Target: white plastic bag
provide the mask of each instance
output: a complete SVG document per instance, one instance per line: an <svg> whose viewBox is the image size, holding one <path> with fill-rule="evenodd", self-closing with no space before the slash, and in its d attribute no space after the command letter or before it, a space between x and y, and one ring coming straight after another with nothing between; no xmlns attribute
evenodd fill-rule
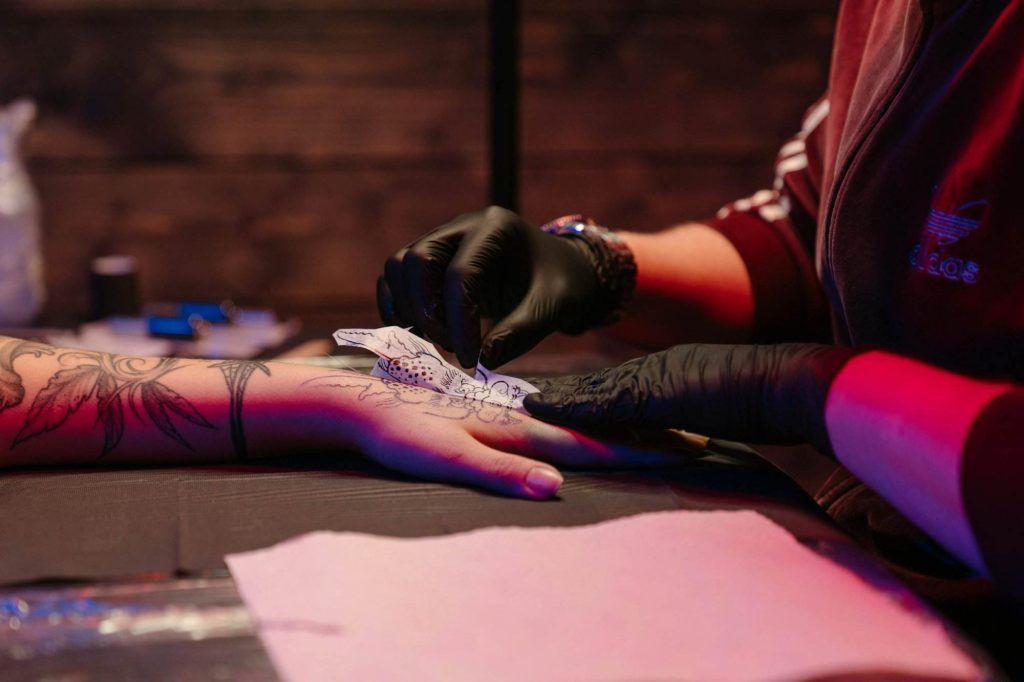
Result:
<svg viewBox="0 0 1024 682"><path fill-rule="evenodd" d="M12 326L27 324L37 315L45 300L45 290L40 242L39 203L19 151L20 140L35 118L36 108L32 101L19 100L0 110L0 325Z"/></svg>

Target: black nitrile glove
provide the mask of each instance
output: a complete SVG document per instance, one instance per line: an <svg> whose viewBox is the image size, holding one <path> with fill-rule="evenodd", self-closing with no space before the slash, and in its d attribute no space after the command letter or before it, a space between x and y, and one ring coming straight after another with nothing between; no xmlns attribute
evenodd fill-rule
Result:
<svg viewBox="0 0 1024 682"><path fill-rule="evenodd" d="M825 400L833 378L856 351L844 347L797 343L773 345L681 345L591 374L539 381L540 392L526 396L524 407L537 418L583 429L606 430L624 426L662 428L677 428L719 438L758 443L810 443L824 452L831 452L824 420Z"/></svg>
<svg viewBox="0 0 1024 682"><path fill-rule="evenodd" d="M508 210L492 207L482 211L466 214L422 237L388 259L383 276L378 279L378 306L384 323L414 328L456 355L463 366L474 366L478 360L491 369L529 350L550 333L558 331L576 335L599 323L608 312L590 249L581 240L547 234ZM480 321L482 317L495 321L489 333L481 340Z"/></svg>

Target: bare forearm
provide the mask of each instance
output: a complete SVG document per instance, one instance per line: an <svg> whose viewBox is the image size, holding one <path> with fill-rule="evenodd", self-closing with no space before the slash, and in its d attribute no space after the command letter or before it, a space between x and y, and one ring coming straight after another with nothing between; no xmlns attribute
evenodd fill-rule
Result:
<svg viewBox="0 0 1024 682"><path fill-rule="evenodd" d="M828 433L838 460L964 562L985 574L997 569L991 549L995 548L1003 565L1007 549L1020 544L1015 535L1022 519L1021 506L1015 501L1020 466L1007 468L999 456L1001 450L1012 455L1010 461L1017 462L1023 445L1017 425L1024 415L1018 414L1011 429L993 429L995 422L986 416L993 403L1015 393L1013 385L979 381L884 352L871 352L852 359L836 378L829 393L826 414ZM985 473L984 485L971 485L969 469ZM999 507L998 522L993 523L989 512L994 504ZM980 536L990 541L987 548Z"/></svg>
<svg viewBox="0 0 1024 682"><path fill-rule="evenodd" d="M323 395L303 389L302 382L315 375L315 369L277 363L250 361L213 361L116 356L98 352L56 348L31 342L0 337L0 466L105 462L193 462L255 458L277 451L287 444L289 450L345 444L344 414L337 400L329 403Z"/></svg>
<svg viewBox="0 0 1024 682"><path fill-rule="evenodd" d="M614 337L639 345L653 348L694 341L737 342L748 340L753 322L753 299L751 283L746 268L734 246L722 235L706 225L690 223L652 234L620 233L634 253L638 268L636 293L623 320L607 331Z"/></svg>

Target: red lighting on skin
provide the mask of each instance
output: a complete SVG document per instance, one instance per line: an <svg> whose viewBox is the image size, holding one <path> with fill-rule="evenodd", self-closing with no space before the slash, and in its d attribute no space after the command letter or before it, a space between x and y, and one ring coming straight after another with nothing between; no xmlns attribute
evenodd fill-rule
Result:
<svg viewBox="0 0 1024 682"><path fill-rule="evenodd" d="M957 556L982 572L986 570L973 536L962 499L960 473L965 442L978 415L992 400L1010 390L1012 386L974 380L912 360L882 352L871 352L853 358L836 377L828 397L826 419L830 440L839 461Z"/></svg>

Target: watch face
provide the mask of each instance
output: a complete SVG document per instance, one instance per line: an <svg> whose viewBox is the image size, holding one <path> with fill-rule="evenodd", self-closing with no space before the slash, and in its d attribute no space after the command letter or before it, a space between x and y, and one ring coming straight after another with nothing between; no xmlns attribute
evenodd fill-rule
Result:
<svg viewBox="0 0 1024 682"><path fill-rule="evenodd" d="M552 234L583 234L587 227L595 224L593 221L585 218L579 214L571 214L553 220L541 226L542 231Z"/></svg>

